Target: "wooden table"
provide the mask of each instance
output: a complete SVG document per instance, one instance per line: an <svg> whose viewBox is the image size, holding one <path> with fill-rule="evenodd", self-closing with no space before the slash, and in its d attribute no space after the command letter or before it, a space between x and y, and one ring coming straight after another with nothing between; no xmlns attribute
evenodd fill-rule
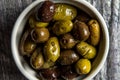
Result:
<svg viewBox="0 0 120 80"><path fill-rule="evenodd" d="M26 79L20 72L16 66L12 57L10 42L11 40L11 34L13 27L14 24L16 20L19 15L23 10L25 8L35 0L0 0L0 80L26 80ZM108 57L103 67L99 73L96 76L93 80L120 80L120 5L120 0L86 0L89 2L98 9L99 12L101 13L105 20L109 30L110 42L110 48L109 52Z"/></svg>

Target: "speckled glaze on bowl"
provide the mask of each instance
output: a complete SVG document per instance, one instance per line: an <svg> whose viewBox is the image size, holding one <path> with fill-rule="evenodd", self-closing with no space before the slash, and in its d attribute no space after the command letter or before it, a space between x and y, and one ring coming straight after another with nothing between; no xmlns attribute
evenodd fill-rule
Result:
<svg viewBox="0 0 120 80"><path fill-rule="evenodd" d="M98 52L97 56L92 64L92 69L90 73L84 76L80 76L80 77L73 79L76 80L81 80L79 79L85 80L89 80L93 78L98 73L102 67L107 57L109 48L109 39L108 30L105 22L103 18L99 12L90 4L84 0L50 0L53 1L55 3L65 3L73 5L79 8L87 13L92 17L96 19L97 19L100 24L101 28L101 38ZM19 41L21 36L26 22L28 18L34 9L43 1L45 0L37 0L35 1L31 4L21 13L16 22L13 29L11 40L11 44L12 54L15 62L17 66L21 72L27 79L32 80L39 80L37 73L32 69L30 68L24 59L20 54L18 49Z"/></svg>

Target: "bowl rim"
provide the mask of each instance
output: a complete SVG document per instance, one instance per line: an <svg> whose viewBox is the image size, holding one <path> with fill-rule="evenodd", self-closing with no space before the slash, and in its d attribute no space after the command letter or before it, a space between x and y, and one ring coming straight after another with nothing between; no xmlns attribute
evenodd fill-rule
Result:
<svg viewBox="0 0 120 80"><path fill-rule="evenodd" d="M15 62L15 63L20 71L24 76L30 80L39 80L29 74L28 73L28 72L24 70L23 66L21 65L20 60L18 57L18 53L20 52L18 52L16 43L17 31L19 27L19 26L24 18L30 11L31 9L37 5L42 1L46 1L44 0L37 0L33 2L29 5L29 6L25 8L17 19L14 25L11 38L11 43L12 55ZM107 26L102 16L97 10L97 9L88 2L84 0L73 0L76 1L86 6L87 7L96 14L99 18L99 19L104 27L101 27L104 29L105 37L105 50L101 61L98 65L98 66L95 71L92 72L94 73L88 74L90 75L82 80L89 80L93 78L100 70L104 64L106 60L108 54L109 48L109 35ZM54 0L56 1L58 0Z"/></svg>

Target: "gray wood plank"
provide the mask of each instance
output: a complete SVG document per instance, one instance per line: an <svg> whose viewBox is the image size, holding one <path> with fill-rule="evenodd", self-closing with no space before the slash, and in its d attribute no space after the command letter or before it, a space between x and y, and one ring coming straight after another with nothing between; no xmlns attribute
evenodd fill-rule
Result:
<svg viewBox="0 0 120 80"><path fill-rule="evenodd" d="M14 62L12 57L11 52L10 42L12 29L15 22L17 18L24 8L32 2L32 0L0 0L0 80L26 80L26 79L19 71Z"/></svg>
<svg viewBox="0 0 120 80"><path fill-rule="evenodd" d="M108 58L108 66L106 67L110 67L106 69L108 69L107 73L110 73L108 75L108 79L111 80L119 80L120 78L119 74L120 76L120 64L119 66L120 62L120 48L118 47L120 42L119 43L120 38L118 37L120 32L118 31L120 31L119 24L119 0L114 0L113 2L112 0L111 10L112 8L111 19L111 23L109 28L110 34L110 41L111 39L110 46L110 52Z"/></svg>

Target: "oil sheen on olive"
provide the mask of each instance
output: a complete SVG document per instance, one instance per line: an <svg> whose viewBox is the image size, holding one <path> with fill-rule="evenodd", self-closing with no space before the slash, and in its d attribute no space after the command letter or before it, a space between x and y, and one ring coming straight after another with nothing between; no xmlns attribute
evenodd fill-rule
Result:
<svg viewBox="0 0 120 80"><path fill-rule="evenodd" d="M77 12L76 8L70 5L64 4L55 4L56 9L55 7L55 13L53 19L54 20L72 20L76 17L77 13Z"/></svg>
<svg viewBox="0 0 120 80"><path fill-rule="evenodd" d="M73 27L73 25L72 21L68 20L59 20L61 21L57 21L54 25L52 29L54 31L52 32L59 36L60 35L67 33L71 31Z"/></svg>
<svg viewBox="0 0 120 80"><path fill-rule="evenodd" d="M79 55L77 54L72 50L63 50L65 51L61 51L60 56L58 60L58 62L62 65L70 65L77 61L79 59Z"/></svg>
<svg viewBox="0 0 120 80"><path fill-rule="evenodd" d="M83 42L78 43L76 46L77 52L85 58L89 59L93 59L95 57L96 53L96 48L91 45L87 43L82 41Z"/></svg>
<svg viewBox="0 0 120 80"><path fill-rule="evenodd" d="M43 4L41 6L38 10L37 16L38 20L40 20L42 22L50 22L52 19L54 15L55 11L55 6L53 2L49 1L47 1L43 2Z"/></svg>
<svg viewBox="0 0 120 80"><path fill-rule="evenodd" d="M30 30L29 30L25 31L25 32L22 37L20 43L20 51L22 55L25 55L30 56L32 52L33 52L36 47L36 43L35 42L31 40L30 36L29 32L30 34Z"/></svg>
<svg viewBox="0 0 120 80"><path fill-rule="evenodd" d="M60 39L60 44L61 48L68 49L70 49L74 47L77 42L76 40L75 42L75 40L71 34L68 33L63 35L62 36Z"/></svg>
<svg viewBox="0 0 120 80"><path fill-rule="evenodd" d="M31 34L32 40L36 42L37 43L42 43L48 40L50 34L47 28L34 28L31 32Z"/></svg>
<svg viewBox="0 0 120 80"><path fill-rule="evenodd" d="M89 37L90 33L87 25L83 22L79 21L75 21L73 28L73 36L77 39L81 41L86 41Z"/></svg>
<svg viewBox="0 0 120 80"><path fill-rule="evenodd" d="M88 74L90 72L91 68L91 62L87 59L80 59L75 65L76 72L79 74Z"/></svg>
<svg viewBox="0 0 120 80"><path fill-rule="evenodd" d="M42 53L40 49L36 49L33 53L30 59L30 63L33 68L36 69L41 69L44 63L44 59Z"/></svg>
<svg viewBox="0 0 120 80"><path fill-rule="evenodd" d="M60 54L60 47L57 37L53 37L49 38L49 39L44 46L44 52L45 58L47 61L51 61L54 62L59 58Z"/></svg>

